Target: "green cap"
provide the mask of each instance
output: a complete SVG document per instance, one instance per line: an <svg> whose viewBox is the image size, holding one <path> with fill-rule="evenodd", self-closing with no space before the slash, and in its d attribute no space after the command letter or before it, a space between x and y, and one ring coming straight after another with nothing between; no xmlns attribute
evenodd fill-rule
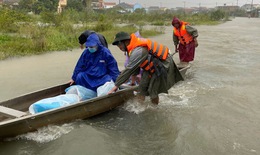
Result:
<svg viewBox="0 0 260 155"><path fill-rule="evenodd" d="M126 40L130 39L130 35L128 33L124 32L120 32L116 34L113 42L112 45L117 45L119 42L120 41Z"/></svg>

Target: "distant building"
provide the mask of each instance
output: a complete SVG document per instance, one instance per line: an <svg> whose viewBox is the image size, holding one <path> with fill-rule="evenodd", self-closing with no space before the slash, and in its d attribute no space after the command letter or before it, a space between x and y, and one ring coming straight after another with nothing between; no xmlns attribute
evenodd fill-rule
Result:
<svg viewBox="0 0 260 155"><path fill-rule="evenodd" d="M92 9L97 9L95 10L99 9L103 9L104 7L104 1L102 0L91 0L91 5Z"/></svg>
<svg viewBox="0 0 260 155"><path fill-rule="evenodd" d="M59 13L61 13L63 10L67 5L67 0L59 0L57 11Z"/></svg>
<svg viewBox="0 0 260 155"><path fill-rule="evenodd" d="M242 6L241 9L245 10L247 13L248 17L260 17L260 4L251 4L253 5L249 4L246 4Z"/></svg>
<svg viewBox="0 0 260 155"><path fill-rule="evenodd" d="M114 8L112 7L116 6L116 3L114 2L104 2L104 9Z"/></svg>
<svg viewBox="0 0 260 155"><path fill-rule="evenodd" d="M182 7L176 7L175 11L176 9L176 11L183 10L185 9Z"/></svg>
<svg viewBox="0 0 260 155"><path fill-rule="evenodd" d="M160 7L158 6L151 6L149 7L148 8L148 12L159 11L160 11Z"/></svg>
<svg viewBox="0 0 260 155"><path fill-rule="evenodd" d="M200 13L205 12L203 13L208 12L209 9L206 7L190 7L192 8L188 8L187 7L188 11L186 9L186 13L192 13L193 14Z"/></svg>
<svg viewBox="0 0 260 155"><path fill-rule="evenodd" d="M162 11L165 11L169 9L166 7L160 7L161 12Z"/></svg>
<svg viewBox="0 0 260 155"><path fill-rule="evenodd" d="M198 8L200 12L207 12L209 9L206 7L200 7Z"/></svg>
<svg viewBox="0 0 260 155"><path fill-rule="evenodd" d="M115 6L117 8L121 8L121 10L122 8L121 13L129 12L133 12L134 10L134 5L123 2L124 3L121 3Z"/></svg>
<svg viewBox="0 0 260 155"><path fill-rule="evenodd" d="M225 6L217 6L216 8L221 10L229 12L233 12L239 9L239 6L229 6L223 5Z"/></svg>
<svg viewBox="0 0 260 155"><path fill-rule="evenodd" d="M244 11L249 12L256 9L260 9L260 4L251 4L253 5L249 4L244 4L246 5L241 6L241 9L246 10Z"/></svg>

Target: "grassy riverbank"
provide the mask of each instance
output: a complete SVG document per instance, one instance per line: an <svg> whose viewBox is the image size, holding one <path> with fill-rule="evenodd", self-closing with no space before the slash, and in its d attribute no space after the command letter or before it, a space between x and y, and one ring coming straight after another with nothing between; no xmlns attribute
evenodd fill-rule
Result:
<svg viewBox="0 0 260 155"><path fill-rule="evenodd" d="M67 10L60 14L49 12L43 12L37 15L33 14L28 14L18 10L13 10L6 8L0 8L0 14L2 15L0 18L0 61L12 57L18 57L22 56L40 54L53 51L64 51L79 47L78 40L78 36L84 31L90 29L103 34L106 38L109 44L111 43L115 34L120 31L125 31L131 33L139 30L143 37L149 37L164 33L164 29L163 26L171 24L173 14L169 13L158 14L154 13L154 14L139 13L119 14L116 12L104 12L100 13L94 12L78 12L74 10ZM183 20L187 21L194 25L203 24L210 24L210 25L219 23L219 20L212 19L212 17L206 14L198 15L185 15L179 14L178 17ZM154 26L150 29L144 29L143 27L148 24Z"/></svg>

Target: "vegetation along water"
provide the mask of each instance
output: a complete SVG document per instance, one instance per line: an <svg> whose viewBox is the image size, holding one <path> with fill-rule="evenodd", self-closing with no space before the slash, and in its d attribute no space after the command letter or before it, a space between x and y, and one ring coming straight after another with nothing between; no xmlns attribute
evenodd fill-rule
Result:
<svg viewBox="0 0 260 155"><path fill-rule="evenodd" d="M201 12L194 14L186 14L181 11L173 11L169 10L165 11L157 11L148 13L143 9L137 9L132 13L119 13L117 8L113 8L100 11L94 11L83 7L85 6L78 3L74 3L70 2L62 13L58 14L55 5L49 5L49 3L45 2L40 5L38 1L29 6L25 0L21 0L18 7L13 7L11 10L9 6L4 6L0 8L0 56L0 60L12 57L39 54L54 51L63 51L70 50L78 46L78 42L77 38L80 33L87 29L91 29L103 34L107 39L110 44L114 36L118 31L123 30L129 32L133 32L139 30L144 37L152 36L164 33L164 29L162 26L170 24L173 16L177 16L181 19L188 21L192 24L216 24L228 18L228 14L226 12L219 10L213 10L209 12ZM151 29L144 29L144 25L156 25ZM119 26L123 24L125 26Z"/></svg>

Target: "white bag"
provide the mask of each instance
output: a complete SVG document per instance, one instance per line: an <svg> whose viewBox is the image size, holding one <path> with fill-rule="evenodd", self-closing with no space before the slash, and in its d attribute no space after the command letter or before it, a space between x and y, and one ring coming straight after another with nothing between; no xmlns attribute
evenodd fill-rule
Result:
<svg viewBox="0 0 260 155"><path fill-rule="evenodd" d="M97 93L91 90L79 85L74 85L72 86L71 86L65 89L66 94L75 94L79 96L80 101L82 101L93 98L97 96Z"/></svg>
<svg viewBox="0 0 260 155"><path fill-rule="evenodd" d="M107 95L110 90L115 86L114 82L112 80L109 82L107 82L103 85L97 88L97 96L100 96Z"/></svg>
<svg viewBox="0 0 260 155"><path fill-rule="evenodd" d="M78 95L74 94L62 94L64 95L59 95L54 97L46 98L38 101L32 104L29 108L29 112L32 114L33 114L41 112L48 110L57 108L72 104L76 103L80 101Z"/></svg>

